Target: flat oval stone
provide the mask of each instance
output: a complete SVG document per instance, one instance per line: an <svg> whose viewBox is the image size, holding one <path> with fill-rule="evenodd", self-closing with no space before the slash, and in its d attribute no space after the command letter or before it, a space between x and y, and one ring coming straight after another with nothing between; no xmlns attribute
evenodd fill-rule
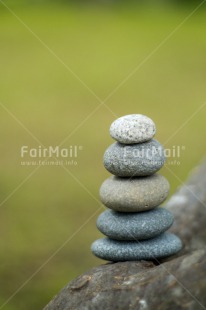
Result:
<svg viewBox="0 0 206 310"><path fill-rule="evenodd" d="M132 115L127 115L119 118L112 123L110 129L110 136L119 142L126 144L141 143L149 140L152 139L155 134L156 130L154 122L148 117L140 114L130 114Z"/></svg>
<svg viewBox="0 0 206 310"><path fill-rule="evenodd" d="M94 255L102 259L109 261L124 261L145 260L149 260L166 257L174 254L181 250L182 246L181 240L175 235L170 233L164 233L154 238L142 241L120 241L114 240L107 238L98 239L92 244L91 249Z"/></svg>
<svg viewBox="0 0 206 310"><path fill-rule="evenodd" d="M125 212L137 212L149 210L154 208L158 206L167 198L169 191L169 184L166 178L161 175L155 174L149 177L133 178L129 179L112 176L104 181L100 188L100 197L103 204L109 208L116 211Z"/></svg>
<svg viewBox="0 0 206 310"><path fill-rule="evenodd" d="M171 212L163 208L156 208L147 212L131 213L124 213L116 212L111 210L107 210L100 215L97 220L97 227L103 234L112 239L119 240L140 240L152 238L162 233L168 229L172 225L174 218Z"/></svg>
<svg viewBox="0 0 206 310"><path fill-rule="evenodd" d="M165 161L164 150L161 144L153 139L148 142L143 143L139 144L125 145L117 142L109 146L104 155L104 165L107 170L111 173L117 176L126 177L141 176L145 176L150 175L156 172L163 166Z"/></svg>

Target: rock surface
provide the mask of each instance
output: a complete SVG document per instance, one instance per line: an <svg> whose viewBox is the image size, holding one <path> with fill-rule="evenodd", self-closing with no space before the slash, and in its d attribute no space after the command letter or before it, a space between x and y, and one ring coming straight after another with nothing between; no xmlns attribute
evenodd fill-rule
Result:
<svg viewBox="0 0 206 310"><path fill-rule="evenodd" d="M110 136L119 142L126 144L141 143L149 140L152 139L155 134L156 130L154 122L149 118L146 116L139 114L134 114L130 115L127 115L119 118L112 123L110 129Z"/></svg>
<svg viewBox="0 0 206 310"><path fill-rule="evenodd" d="M172 225L174 218L171 212L170 212L164 208L156 208L147 212L131 213L122 213L109 210L104 211L97 219L97 227L103 234L112 239L119 240L141 240L146 239L153 238L158 235L165 231Z"/></svg>
<svg viewBox="0 0 206 310"><path fill-rule="evenodd" d="M190 180L167 202L167 208L175 215L175 221L170 231L177 233L183 242L184 248L175 256L159 261L147 261L111 263L102 265L94 268L70 282L60 292L45 308L45 310L121 310L129 309L140 310L202 310L206 308L206 283L205 279L206 267L206 190L206 162L196 169Z"/></svg>
<svg viewBox="0 0 206 310"><path fill-rule="evenodd" d="M147 260L157 260L157 258L161 258L169 256L177 253L182 248L182 244L180 240L176 235L169 233L163 233L156 237L151 239L138 241L139 240L131 241L119 241L106 238L99 239L94 242L91 247L93 254L102 259L115 262L124 261Z"/></svg>
<svg viewBox="0 0 206 310"><path fill-rule="evenodd" d="M155 174L149 177L135 178L128 179L126 178L121 178L113 176L110 177L104 181L100 189L100 197L103 204L109 208L116 211L125 212L137 212L149 210L154 208L159 205L167 198L169 191L169 184L167 180L161 175Z"/></svg>
<svg viewBox="0 0 206 310"><path fill-rule="evenodd" d="M205 278L206 252L206 248L159 265L154 262L148 262L144 261L138 262L127 262L103 265L92 269L69 283L48 305L44 310L124 310L128 309L137 310L204 310L206 305L206 296L205 291L206 287Z"/></svg>
<svg viewBox="0 0 206 310"><path fill-rule="evenodd" d="M146 176L154 174L156 172L163 166L165 161L164 150L161 144L157 141L153 139L148 142L143 143L139 144L125 145L117 142L110 145L108 149L105 151L103 160L105 168L111 173L117 176L123 177Z"/></svg>

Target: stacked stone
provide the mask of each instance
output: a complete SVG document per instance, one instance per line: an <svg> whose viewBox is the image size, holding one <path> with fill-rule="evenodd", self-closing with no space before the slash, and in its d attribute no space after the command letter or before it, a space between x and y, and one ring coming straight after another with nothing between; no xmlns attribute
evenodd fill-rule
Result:
<svg viewBox="0 0 206 310"><path fill-rule="evenodd" d="M165 232L173 223L173 215L167 210L158 206L167 198L169 190L169 184L165 177L155 173L164 165L165 159L164 150L160 143L153 138L155 134L156 130L154 122L149 118L143 115L136 114L121 117L113 122L110 128L110 135L117 141L108 148L104 155L104 165L106 169L114 175L104 181L100 189L100 195L102 203L110 209L102 213L97 220L97 228L107 237L95 241L92 245L92 252L98 257L109 261L148 260L162 257L166 257L176 253L181 249L182 244L179 238L173 234Z"/></svg>

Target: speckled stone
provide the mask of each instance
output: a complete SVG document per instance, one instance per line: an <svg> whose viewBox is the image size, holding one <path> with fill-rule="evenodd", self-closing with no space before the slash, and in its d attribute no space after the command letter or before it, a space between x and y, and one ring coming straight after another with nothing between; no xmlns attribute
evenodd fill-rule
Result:
<svg viewBox="0 0 206 310"><path fill-rule="evenodd" d="M142 241L120 241L114 240L107 238L99 239L94 242L91 247L93 254L102 259L110 261L122 261L145 260L150 260L169 256L174 254L178 252L182 248L182 244L180 239L176 236L170 233L164 233L154 238Z"/></svg>
<svg viewBox="0 0 206 310"><path fill-rule="evenodd" d="M119 240L141 240L146 239L153 238L167 230L171 226L173 222L174 218L170 211L169 211L164 208L156 208L147 212L131 213L124 213L116 212L111 210L107 210L100 215L97 220L97 227L103 234L112 239Z"/></svg>
<svg viewBox="0 0 206 310"><path fill-rule="evenodd" d="M160 143L153 139L147 142L138 144L126 145L117 142L109 146L104 155L104 165L107 170L111 173L117 176L125 177L140 176L145 176L150 175L156 172L163 166L165 161L164 150Z"/></svg>
<svg viewBox="0 0 206 310"><path fill-rule="evenodd" d="M130 114L132 115L127 115L119 118L112 123L110 129L110 136L119 142L126 144L141 143L149 140L152 139L155 134L156 130L154 122L149 118L146 116L139 114Z"/></svg>
<svg viewBox="0 0 206 310"><path fill-rule="evenodd" d="M159 205L167 198L169 191L169 184L165 177L161 175L155 174L149 177L133 178L129 179L112 176L104 181L100 189L100 197L103 204L109 208L116 211L125 212L137 212L149 210L154 208Z"/></svg>

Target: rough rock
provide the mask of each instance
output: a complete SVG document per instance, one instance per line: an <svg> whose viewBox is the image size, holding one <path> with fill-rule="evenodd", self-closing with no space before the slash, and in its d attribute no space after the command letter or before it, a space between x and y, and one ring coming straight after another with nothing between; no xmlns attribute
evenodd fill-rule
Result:
<svg viewBox="0 0 206 310"><path fill-rule="evenodd" d="M69 283L48 305L44 310L125 310L129 309L138 310L152 310L156 309L161 310L203 310L206 306L206 296L205 292L206 288L205 278L206 266L206 248L172 260L163 264L159 264L155 262L148 262L144 261L138 262L126 262L102 265L92 269Z"/></svg>
<svg viewBox="0 0 206 310"><path fill-rule="evenodd" d="M166 259L149 261L112 263L102 265L94 268L81 275L65 286L55 298L46 306L45 310L123 310L127 309L142 310L201 310L206 309L206 282L205 280L206 268L206 191L206 162L196 169L188 182L180 188L167 204L167 208L174 214L175 218L174 224L170 230L178 235L183 242L184 247L177 255Z"/></svg>

